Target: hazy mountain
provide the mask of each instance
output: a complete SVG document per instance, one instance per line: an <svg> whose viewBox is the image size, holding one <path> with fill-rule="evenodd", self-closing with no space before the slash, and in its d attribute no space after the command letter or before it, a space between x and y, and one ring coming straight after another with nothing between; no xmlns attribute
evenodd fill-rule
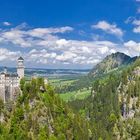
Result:
<svg viewBox="0 0 140 140"><path fill-rule="evenodd" d="M99 63L91 70L90 74L94 76L101 75L101 74L105 74L119 68L123 66L128 65L135 61L137 58L138 57L131 57L123 53L118 52L116 53L112 53L114 54L109 55Z"/></svg>

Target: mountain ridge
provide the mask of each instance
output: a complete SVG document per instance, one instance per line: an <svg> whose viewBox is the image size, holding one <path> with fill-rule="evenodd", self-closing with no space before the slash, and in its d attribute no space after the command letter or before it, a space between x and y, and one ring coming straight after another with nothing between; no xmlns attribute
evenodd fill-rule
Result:
<svg viewBox="0 0 140 140"><path fill-rule="evenodd" d="M114 70L122 67L123 66L127 66L133 62L138 58L137 56L133 57L131 57L125 54L120 52L115 52L117 53L112 53L112 54L107 56L99 63L94 67L92 69L89 74L90 75L92 75L94 77L104 74L106 74Z"/></svg>

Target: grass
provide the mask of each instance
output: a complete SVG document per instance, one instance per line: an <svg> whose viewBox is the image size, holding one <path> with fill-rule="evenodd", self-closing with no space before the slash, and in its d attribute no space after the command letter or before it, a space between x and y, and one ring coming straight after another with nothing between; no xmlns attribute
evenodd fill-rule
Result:
<svg viewBox="0 0 140 140"><path fill-rule="evenodd" d="M71 92L67 92L62 94L59 94L60 98L64 100L66 102L71 101L76 99L80 99L81 100L86 98L90 95L91 91L91 89L83 88L84 89L76 90ZM74 82L78 81L79 77L79 76L65 76L61 77L53 77L49 78L49 83L55 87L59 87L68 86L72 84Z"/></svg>
<svg viewBox="0 0 140 140"><path fill-rule="evenodd" d="M64 100L66 102L71 101L76 99L80 99L81 100L87 98L89 95L90 97L91 92L90 88L89 90L85 89L83 89L78 91L68 92L63 94L59 94L60 98Z"/></svg>
<svg viewBox="0 0 140 140"><path fill-rule="evenodd" d="M68 79L58 78L54 79L56 78L52 79L49 79L50 84L52 84L54 86L62 86L69 85L78 80L76 79Z"/></svg>

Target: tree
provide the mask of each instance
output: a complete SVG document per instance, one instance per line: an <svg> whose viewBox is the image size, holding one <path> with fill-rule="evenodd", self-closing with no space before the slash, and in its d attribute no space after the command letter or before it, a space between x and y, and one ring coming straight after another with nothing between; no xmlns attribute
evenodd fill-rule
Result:
<svg viewBox="0 0 140 140"><path fill-rule="evenodd" d="M24 89L25 79L26 78L22 78L20 81L20 89L23 90Z"/></svg>
<svg viewBox="0 0 140 140"><path fill-rule="evenodd" d="M122 74L122 82L125 84L127 84L128 80L128 74L126 70L124 70Z"/></svg>
<svg viewBox="0 0 140 140"><path fill-rule="evenodd" d="M4 103L2 99L0 97L0 114L1 116L2 111L4 108Z"/></svg>

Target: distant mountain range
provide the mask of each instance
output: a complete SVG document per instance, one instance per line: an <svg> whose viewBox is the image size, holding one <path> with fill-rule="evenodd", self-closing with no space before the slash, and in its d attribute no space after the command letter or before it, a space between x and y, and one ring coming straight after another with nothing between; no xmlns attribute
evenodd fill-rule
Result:
<svg viewBox="0 0 140 140"><path fill-rule="evenodd" d="M111 53L113 54L109 55L99 63L91 70L89 74L93 76L98 76L104 74L106 74L112 71L122 67L125 66L127 66L136 60L139 57L131 57L125 54L120 52L115 52L117 53Z"/></svg>
<svg viewBox="0 0 140 140"><path fill-rule="evenodd" d="M39 75L37 76L46 77L46 76L49 77L56 76L75 75L80 75L78 76L83 75L87 75L85 74L89 73L90 69L51 69L35 68L25 68L25 75L28 76ZM14 68L8 67L7 68L8 72L12 73L16 73L17 69L13 67ZM1 65L0 67L0 71L1 73L4 69L4 65L3 68Z"/></svg>

